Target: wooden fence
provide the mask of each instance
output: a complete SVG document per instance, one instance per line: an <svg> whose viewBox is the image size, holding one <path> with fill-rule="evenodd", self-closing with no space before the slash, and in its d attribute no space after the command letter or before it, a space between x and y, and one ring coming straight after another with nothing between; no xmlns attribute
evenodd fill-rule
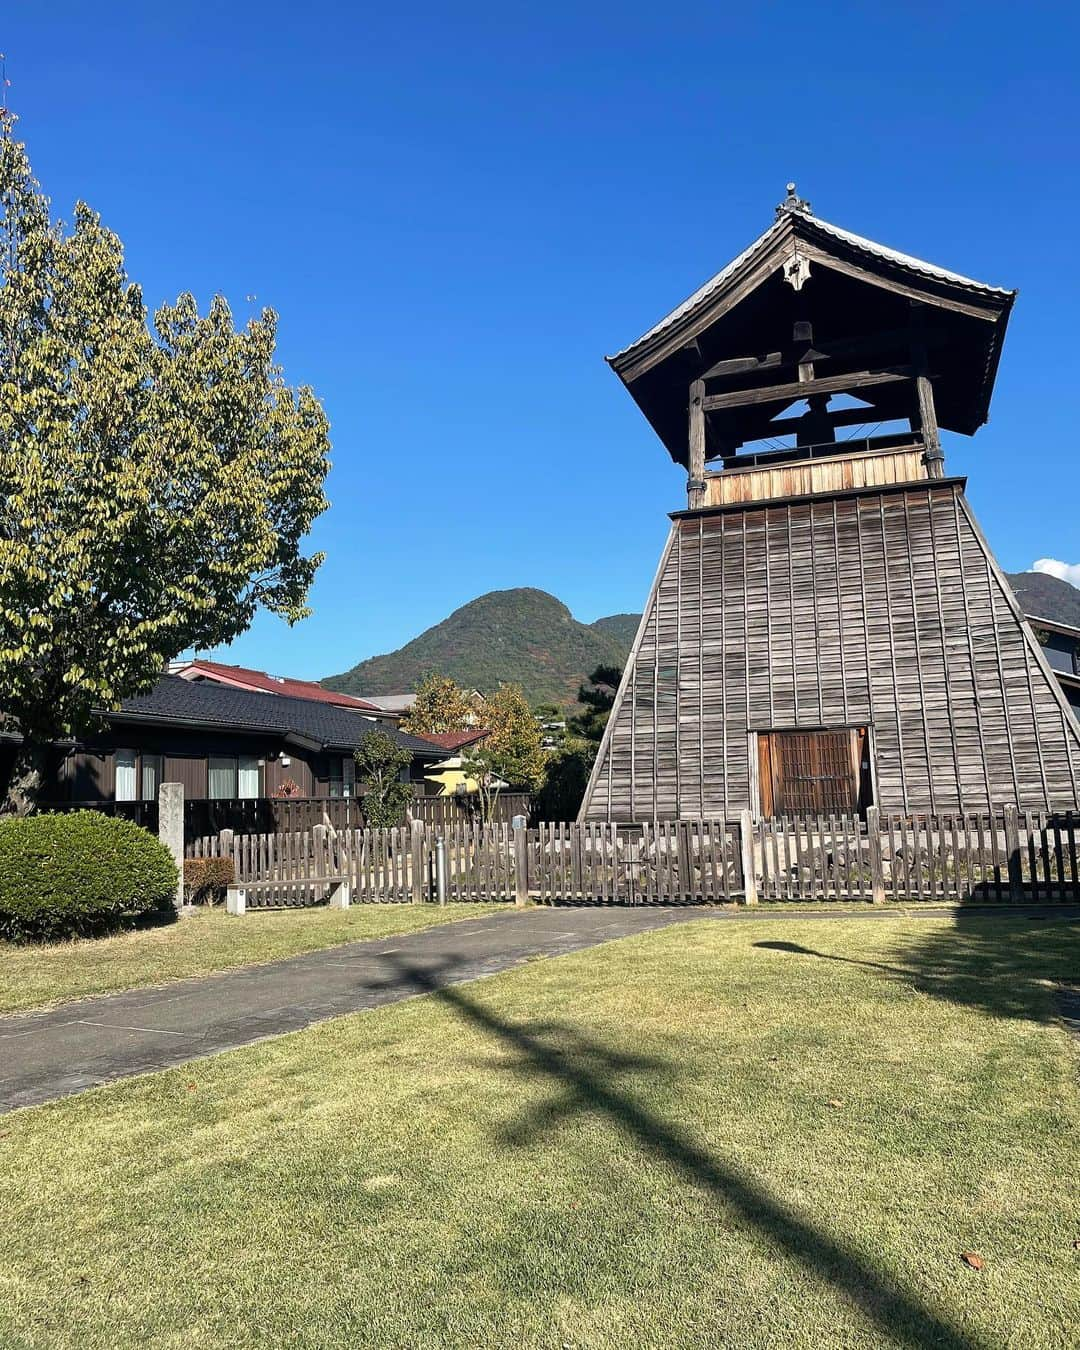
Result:
<svg viewBox="0 0 1080 1350"><path fill-rule="evenodd" d="M743 896L739 827L727 827L724 822L703 820L620 825L610 823L542 824L528 836L529 892L540 902L558 901L641 904L666 903L724 903Z"/></svg>
<svg viewBox="0 0 1080 1350"><path fill-rule="evenodd" d="M418 903L439 897L454 902L533 900L541 903L692 904L769 901L1080 901L1080 814L1023 813L1007 807L994 815L887 815L871 809L865 821L849 816L784 818L752 823L747 815L734 822L702 820L640 823L541 824L534 829L456 822L437 829L418 821L392 829L314 827L307 831L204 835L188 845L192 857L225 855L233 858L237 886L248 891L248 905L273 906L318 903L343 884L354 903Z"/></svg>
<svg viewBox="0 0 1080 1350"><path fill-rule="evenodd" d="M754 828L755 875L761 900L889 900L898 901L1043 900L1080 899L1080 814L1023 812L1008 807L992 814L903 815L869 810L865 822L849 816L783 818L760 822Z"/></svg>
<svg viewBox="0 0 1080 1350"><path fill-rule="evenodd" d="M243 834L296 833L323 825L339 831L364 827L363 797L348 798L269 798L231 799L187 798L185 802L185 843L187 856L195 857L195 841L226 830ZM417 797L407 803L407 815L433 828L446 828L453 823L476 823L475 797ZM42 809L53 813L87 809L131 820L156 834L158 828L159 810L157 800L123 802L96 800L44 803ZM527 793L510 792L498 794L494 812L496 822L509 824L516 815L530 816L531 798Z"/></svg>

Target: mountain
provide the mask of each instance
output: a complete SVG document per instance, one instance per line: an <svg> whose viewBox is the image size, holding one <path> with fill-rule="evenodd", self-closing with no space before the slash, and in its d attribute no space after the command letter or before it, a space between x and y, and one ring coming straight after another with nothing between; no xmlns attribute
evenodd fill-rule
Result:
<svg viewBox="0 0 1080 1350"><path fill-rule="evenodd" d="M589 625L578 622L558 598L537 589L520 588L486 593L463 606L396 651L364 660L347 671L321 680L324 687L344 692L378 695L412 690L424 675L433 671L454 677L460 684L486 692L507 681L520 684L531 704L548 702L567 707L575 702L579 685L597 664L622 665L628 653L638 616L614 615Z"/></svg>
<svg viewBox="0 0 1080 1350"><path fill-rule="evenodd" d="M621 613L597 619L590 627L613 637L624 649L628 654L635 638L641 617L640 613Z"/></svg>
<svg viewBox="0 0 1080 1350"><path fill-rule="evenodd" d="M1068 625L1080 627L1080 589L1057 577L1041 572L1020 572L1006 575L1025 615L1040 617Z"/></svg>

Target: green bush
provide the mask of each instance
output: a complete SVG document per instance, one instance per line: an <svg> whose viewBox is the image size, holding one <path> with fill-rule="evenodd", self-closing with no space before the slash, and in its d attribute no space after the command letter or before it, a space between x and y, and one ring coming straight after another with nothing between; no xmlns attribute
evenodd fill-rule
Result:
<svg viewBox="0 0 1080 1350"><path fill-rule="evenodd" d="M234 861L227 856L185 859L183 868L186 897L190 903L205 903L212 904L224 898L225 892L234 880Z"/></svg>
<svg viewBox="0 0 1080 1350"><path fill-rule="evenodd" d="M174 900L178 879L177 867L167 849L151 834L131 822L90 811L0 820L0 938L19 940L88 935L126 923L155 910L167 910Z"/></svg>

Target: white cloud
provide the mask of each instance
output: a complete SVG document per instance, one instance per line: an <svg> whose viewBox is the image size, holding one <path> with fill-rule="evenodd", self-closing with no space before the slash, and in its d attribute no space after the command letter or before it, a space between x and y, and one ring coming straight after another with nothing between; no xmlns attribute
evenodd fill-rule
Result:
<svg viewBox="0 0 1080 1350"><path fill-rule="evenodd" d="M1069 564L1052 558L1043 558L1035 561L1032 566L1032 570L1054 576L1080 589L1080 563Z"/></svg>

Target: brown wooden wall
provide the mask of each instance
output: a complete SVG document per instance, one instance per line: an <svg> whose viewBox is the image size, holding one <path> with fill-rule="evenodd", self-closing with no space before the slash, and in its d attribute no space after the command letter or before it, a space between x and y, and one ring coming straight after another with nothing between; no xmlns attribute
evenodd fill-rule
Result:
<svg viewBox="0 0 1080 1350"><path fill-rule="evenodd" d="M329 793L330 757L283 744L280 737L247 736L226 731L217 734L198 731L186 733L168 728L145 726L127 726L96 736L58 761L55 780L49 786L49 796L56 800L113 800L115 793L115 751L119 748L164 755L164 781L183 783L187 798L206 798L208 793L208 760L211 755L254 755L266 761L262 771L264 795L271 797L284 779L290 778L300 786L301 797L325 797ZM282 754L290 759L288 766L281 762Z"/></svg>
<svg viewBox="0 0 1080 1350"><path fill-rule="evenodd" d="M857 455L852 454L738 470L734 468L706 474L703 506L708 507L801 495L831 493L843 490L926 480L928 475L922 446L911 448L893 449Z"/></svg>
<svg viewBox="0 0 1080 1350"><path fill-rule="evenodd" d="M1030 809L1074 807L1080 799L1080 733L969 510L958 481L676 516L635 652L631 656L582 809L582 819L729 817L754 805L749 733L760 729L870 726L878 806L891 810L973 811L1011 803Z"/></svg>

